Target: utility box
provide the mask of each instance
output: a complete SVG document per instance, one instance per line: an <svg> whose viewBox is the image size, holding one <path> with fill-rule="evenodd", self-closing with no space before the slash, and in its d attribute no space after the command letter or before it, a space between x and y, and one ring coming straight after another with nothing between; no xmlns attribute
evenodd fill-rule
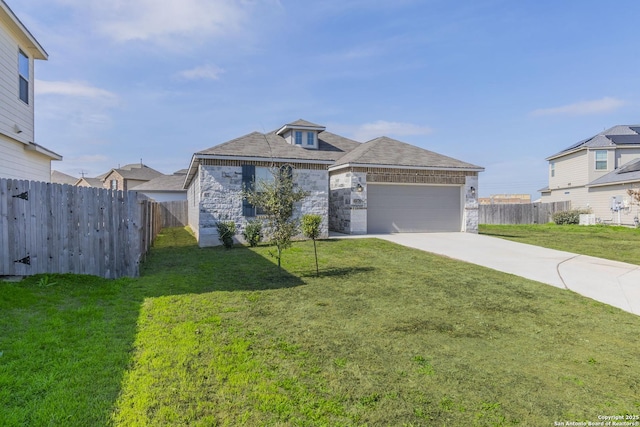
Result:
<svg viewBox="0 0 640 427"><path fill-rule="evenodd" d="M595 214L580 214L579 217L579 225L595 225L596 223L596 218Z"/></svg>

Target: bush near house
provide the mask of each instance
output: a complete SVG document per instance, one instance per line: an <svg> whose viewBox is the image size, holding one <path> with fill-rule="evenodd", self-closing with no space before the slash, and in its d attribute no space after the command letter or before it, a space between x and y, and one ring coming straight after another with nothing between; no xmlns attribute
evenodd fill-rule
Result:
<svg viewBox="0 0 640 427"><path fill-rule="evenodd" d="M587 214L591 213L591 209L572 209L574 210L563 211L557 212L553 214L553 222L558 225L579 224L579 216L582 214Z"/></svg>
<svg viewBox="0 0 640 427"><path fill-rule="evenodd" d="M262 222L258 220L253 220L248 222L244 229L242 233L243 237L248 244L252 247L257 246L262 239Z"/></svg>
<svg viewBox="0 0 640 427"><path fill-rule="evenodd" d="M221 221L216 223L216 226L219 238L225 248L229 249L233 247L233 238L236 233L236 224L232 221Z"/></svg>

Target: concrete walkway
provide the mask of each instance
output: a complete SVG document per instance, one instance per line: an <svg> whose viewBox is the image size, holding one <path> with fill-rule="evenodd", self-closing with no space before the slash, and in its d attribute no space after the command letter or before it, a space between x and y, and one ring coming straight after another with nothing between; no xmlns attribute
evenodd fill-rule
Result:
<svg viewBox="0 0 640 427"><path fill-rule="evenodd" d="M358 237L375 237L406 246L438 254L512 274L561 288L566 288L582 295L640 316L640 266L529 245L488 236L464 233L405 233L401 234L367 235ZM337 234L331 237L349 238L357 237Z"/></svg>

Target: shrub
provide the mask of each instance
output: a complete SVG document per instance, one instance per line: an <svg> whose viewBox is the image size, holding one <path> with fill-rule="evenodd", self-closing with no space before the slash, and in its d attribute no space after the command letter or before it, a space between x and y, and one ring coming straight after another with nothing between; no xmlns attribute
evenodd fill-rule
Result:
<svg viewBox="0 0 640 427"><path fill-rule="evenodd" d="M256 247L262 239L262 222L257 220L253 220L248 222L242 233L244 239L248 242L251 247Z"/></svg>
<svg viewBox="0 0 640 427"><path fill-rule="evenodd" d="M552 218L554 223L558 225L579 224L579 218L580 214L590 214L592 210L588 209L573 209L575 210L562 211L554 213Z"/></svg>
<svg viewBox="0 0 640 427"><path fill-rule="evenodd" d="M221 241L225 248L229 249L233 247L233 237L236 233L236 224L232 221L220 221L216 223L217 233L218 231L219 240Z"/></svg>

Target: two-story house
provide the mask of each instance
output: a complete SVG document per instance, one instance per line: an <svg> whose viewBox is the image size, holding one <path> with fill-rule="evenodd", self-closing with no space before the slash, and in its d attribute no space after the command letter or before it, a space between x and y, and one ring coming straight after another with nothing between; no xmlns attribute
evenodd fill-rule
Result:
<svg viewBox="0 0 640 427"><path fill-rule="evenodd" d="M627 189L640 188L640 125L618 125L596 135L578 142L545 159L549 162L549 186L541 190L543 202L571 201L573 208L591 209L598 219L603 222L633 225L640 208L632 204L632 199L627 193Z"/></svg>
<svg viewBox="0 0 640 427"><path fill-rule="evenodd" d="M39 43L22 23L4 1L0 0L0 178L22 179L49 182L51 178L51 161L63 159L60 155L36 143L34 136L34 60L48 60L48 55Z"/></svg>

